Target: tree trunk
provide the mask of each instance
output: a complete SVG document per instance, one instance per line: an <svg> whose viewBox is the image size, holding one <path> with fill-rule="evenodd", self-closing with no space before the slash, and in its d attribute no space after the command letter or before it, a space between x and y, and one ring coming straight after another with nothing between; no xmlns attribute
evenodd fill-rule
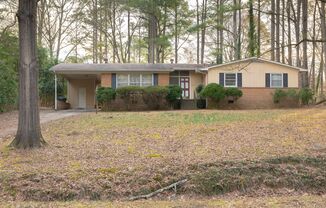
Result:
<svg viewBox="0 0 326 208"><path fill-rule="evenodd" d="M287 10L288 22L287 20L288 28L288 42L287 40L288 44L288 64L291 65L292 65L292 45L291 47L292 42L292 38L291 31L292 33L291 26L291 7L292 3L291 1L293 0L288 0L287 3Z"/></svg>
<svg viewBox="0 0 326 208"><path fill-rule="evenodd" d="M174 10L175 16L174 23L175 25L174 24L175 27L175 63L178 63L178 6L176 2L175 4L175 9L174 7L175 11Z"/></svg>
<svg viewBox="0 0 326 208"><path fill-rule="evenodd" d="M206 37L206 24L207 8L207 0L203 0L202 5L203 6L202 11L202 20L201 37L201 56L200 63L203 64L204 64L205 60L205 53Z"/></svg>
<svg viewBox="0 0 326 208"><path fill-rule="evenodd" d="M224 29L223 31L224 25L224 13L223 8L224 2L225 1L221 0L219 7L220 5L220 26L223 28L220 28L220 35L219 39L220 43L219 54L219 63L222 64L223 62L223 56L224 40Z"/></svg>
<svg viewBox="0 0 326 208"><path fill-rule="evenodd" d="M39 15L38 27L38 31L37 36L38 36L37 40L38 46L41 46L42 44L43 26L44 24L45 12L46 0L40 0Z"/></svg>
<svg viewBox="0 0 326 208"><path fill-rule="evenodd" d="M19 7L17 15L19 23L19 46L20 50L19 67L19 115L18 130L15 138L11 144L14 147L23 149L40 147L46 144L41 133L39 111L38 100L39 102L38 87L38 71L36 38L37 18L37 0L19 0Z"/></svg>
<svg viewBox="0 0 326 208"><path fill-rule="evenodd" d="M326 28L325 11L325 3L323 0L321 3L321 7L320 11L321 15L320 16L321 20L321 24L322 40L325 40L326 40ZM324 79L323 72L323 67L325 71L326 74L326 43L325 41L322 43L323 51L323 59L324 63L322 68L321 69L321 82L322 84ZM321 86L321 93L323 96L323 86Z"/></svg>
<svg viewBox="0 0 326 208"><path fill-rule="evenodd" d="M300 31L301 26L300 28L301 11L302 0L298 0L297 5L297 9L296 14L297 12L296 21L296 25L295 29L296 35L296 43L299 43L300 41L300 35L301 29ZM297 67L301 67L300 52L300 44L296 46L296 65Z"/></svg>
<svg viewBox="0 0 326 208"><path fill-rule="evenodd" d="M242 21L242 1L240 0L238 0L239 7L238 16L238 27L237 44L237 59L240 60L242 56L241 51L241 37Z"/></svg>
<svg viewBox="0 0 326 208"><path fill-rule="evenodd" d="M196 35L197 41L197 64L199 64L200 60L200 37L199 28L197 28L197 36ZM197 27L199 26L199 0L196 0L196 17Z"/></svg>
<svg viewBox="0 0 326 208"><path fill-rule="evenodd" d="M282 51L281 53L282 59L282 63L285 64L285 11L286 7L285 4L285 0L282 0L282 40L281 47Z"/></svg>
<svg viewBox="0 0 326 208"><path fill-rule="evenodd" d="M275 27L276 25L276 49L275 47L276 53L276 61L279 62L280 62L280 0L276 0L276 23ZM273 10L271 11L275 11L275 10Z"/></svg>
<svg viewBox="0 0 326 208"><path fill-rule="evenodd" d="M307 40L308 36L308 0L303 0L302 3L302 29L303 47L303 63L302 67L306 69L308 69L308 44Z"/></svg>
<svg viewBox="0 0 326 208"><path fill-rule="evenodd" d="M128 35L127 53L127 62L130 63L131 59L131 39L130 24L130 7L128 3L127 19Z"/></svg>
<svg viewBox="0 0 326 208"><path fill-rule="evenodd" d="M98 30L97 26L98 28L97 11L97 0L94 0L93 5L93 63L98 63L98 52L97 48L98 44Z"/></svg>
<svg viewBox="0 0 326 208"><path fill-rule="evenodd" d="M274 15L275 9L275 0L271 0L271 12L272 10L271 17L271 60L274 61L275 61L275 13Z"/></svg>
<svg viewBox="0 0 326 208"><path fill-rule="evenodd" d="M261 53L261 0L258 0L258 13L257 28L257 57L260 57Z"/></svg>

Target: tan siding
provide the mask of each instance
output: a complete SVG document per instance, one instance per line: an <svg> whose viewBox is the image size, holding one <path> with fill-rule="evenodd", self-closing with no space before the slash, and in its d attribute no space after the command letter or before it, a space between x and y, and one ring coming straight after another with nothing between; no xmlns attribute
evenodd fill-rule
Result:
<svg viewBox="0 0 326 208"><path fill-rule="evenodd" d="M236 64L209 69L208 74L208 83L219 83L219 73L236 72L240 70L243 75L242 77L243 81L243 87L265 87L265 73L288 73L288 88L295 88L299 87L299 71L285 66L281 66L276 64L261 62L255 62L253 63L248 63Z"/></svg>
<svg viewBox="0 0 326 208"><path fill-rule="evenodd" d="M104 73L106 74L101 74L101 86L104 87L111 87L112 85L111 81L112 83L111 75L112 77L111 73Z"/></svg>
<svg viewBox="0 0 326 208"><path fill-rule="evenodd" d="M169 84L169 74L167 73L159 73L158 76L158 85L161 86L168 86Z"/></svg>
<svg viewBox="0 0 326 208"><path fill-rule="evenodd" d="M195 97L196 91L197 86L204 83L204 78L203 74L194 72L190 72L190 83L191 81L190 86L191 84L190 93L190 99L193 99L197 97Z"/></svg>
<svg viewBox="0 0 326 208"><path fill-rule="evenodd" d="M68 98L67 103L68 101L71 105L71 108L78 108L78 98L79 88L86 88L86 108L90 109L95 107L95 92L96 88L95 79L69 79L68 82Z"/></svg>

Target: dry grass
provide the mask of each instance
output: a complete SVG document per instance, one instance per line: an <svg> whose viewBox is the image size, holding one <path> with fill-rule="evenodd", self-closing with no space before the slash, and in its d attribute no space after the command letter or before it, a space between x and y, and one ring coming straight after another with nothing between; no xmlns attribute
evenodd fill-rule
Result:
<svg viewBox="0 0 326 208"><path fill-rule="evenodd" d="M57 208L61 207L70 208L118 208L189 208L212 208L216 207L235 208L245 208L249 207L254 208L301 208L324 207L326 203L326 196L304 195L298 196L276 197L259 197L255 198L247 197L241 197L236 199L232 198L214 199L201 199L197 200L191 199L182 199L166 201L152 201L122 202L93 201L82 201L60 202L53 202L49 203L39 202L12 202L0 203L0 206L4 208L18 207L23 208Z"/></svg>
<svg viewBox="0 0 326 208"><path fill-rule="evenodd" d="M302 110L237 111L196 111L174 112L140 112L87 114L49 123L43 126L43 135L48 143L48 147L33 151L10 150L7 146L12 138L0 142L0 197L9 200L62 200L85 199L123 199L134 194L145 193L171 183L184 177L188 177L193 167L198 165L226 161L240 162L250 160L262 160L289 156L300 157L322 157L326 151L325 129L326 117L326 109L306 109ZM324 169L320 169L320 174L324 176Z"/></svg>

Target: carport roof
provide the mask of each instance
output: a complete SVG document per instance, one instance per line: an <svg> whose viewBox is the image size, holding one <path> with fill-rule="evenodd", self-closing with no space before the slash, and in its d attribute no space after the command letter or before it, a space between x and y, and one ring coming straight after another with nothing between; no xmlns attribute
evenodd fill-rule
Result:
<svg viewBox="0 0 326 208"><path fill-rule="evenodd" d="M201 64L59 64L52 67L50 70L56 73L93 73L95 74L103 72L134 72L132 71L141 72L171 72L177 70L194 70L194 71L209 67L209 65Z"/></svg>

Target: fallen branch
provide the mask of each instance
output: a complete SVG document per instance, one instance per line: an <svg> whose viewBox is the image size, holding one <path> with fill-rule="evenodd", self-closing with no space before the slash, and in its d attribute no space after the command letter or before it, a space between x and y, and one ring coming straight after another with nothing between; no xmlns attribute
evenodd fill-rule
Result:
<svg viewBox="0 0 326 208"><path fill-rule="evenodd" d="M130 202L131 201L142 199L147 199L152 197L158 194L163 192L164 191L174 188L175 192L178 185L182 185L188 181L187 179L183 179L183 180L176 182L168 186L162 188L151 193L144 195L134 196L129 198Z"/></svg>

